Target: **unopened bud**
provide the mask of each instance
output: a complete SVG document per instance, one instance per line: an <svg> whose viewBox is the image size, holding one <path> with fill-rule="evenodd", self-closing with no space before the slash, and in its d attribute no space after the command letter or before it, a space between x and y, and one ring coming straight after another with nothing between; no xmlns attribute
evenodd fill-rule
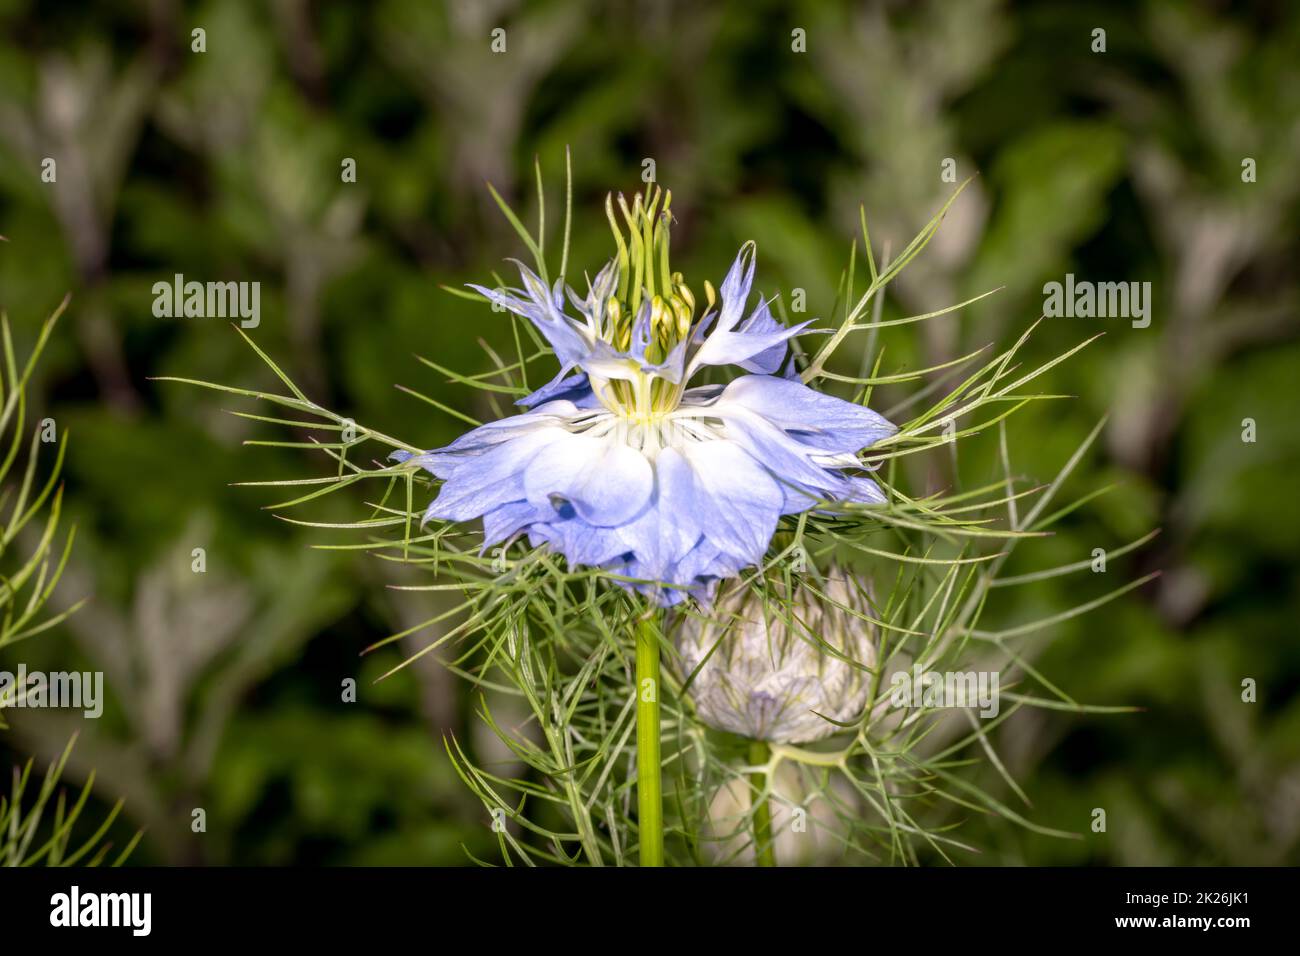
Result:
<svg viewBox="0 0 1300 956"><path fill-rule="evenodd" d="M816 594L807 584L796 584L792 598L767 608L758 593L734 586L730 595L721 599L709 621L683 616L676 636L684 679L697 670L688 690L699 719L707 725L754 739L793 744L822 740L842 729L832 721L848 722L859 718L867 706L876 654L875 629L864 617L868 606L861 589L840 570L834 570ZM779 593L786 586L778 580L771 585Z"/></svg>

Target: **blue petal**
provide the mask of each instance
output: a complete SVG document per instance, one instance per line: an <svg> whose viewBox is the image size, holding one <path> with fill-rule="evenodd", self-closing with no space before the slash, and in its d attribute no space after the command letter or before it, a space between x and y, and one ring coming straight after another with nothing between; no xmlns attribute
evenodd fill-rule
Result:
<svg viewBox="0 0 1300 956"><path fill-rule="evenodd" d="M687 371L688 377L701 366L739 365L747 371L770 374L779 370L786 356L788 340L805 329L810 321L787 329L773 318L767 302L761 300L751 315L742 324L741 320L752 286L755 267L754 245L748 242L741 248L720 288L721 303L715 319L711 312L702 319L693 338L698 348L690 360Z"/></svg>
<svg viewBox="0 0 1300 956"><path fill-rule="evenodd" d="M747 371L763 374L774 374L780 369L785 359L788 349L786 339L806 327L807 322L793 330L788 330L772 316L768 303L764 301L760 303L751 317L745 322L740 331L746 335L759 336L780 336L781 333L789 331L789 335L781 337L772 345L748 358L735 362Z"/></svg>
<svg viewBox="0 0 1300 956"><path fill-rule="evenodd" d="M447 446L416 455L404 454L402 461L413 463L424 468L440 478L450 480L464 467L472 467L475 459L502 443L545 427L552 426L572 416L578 408L572 403L567 401L554 401L542 405L527 413L489 422L466 433Z"/></svg>
<svg viewBox="0 0 1300 956"><path fill-rule="evenodd" d="M652 310L650 301L648 299L642 302L632 325L630 340L630 354L639 360L644 361L646 351L652 338L651 321Z"/></svg>
<svg viewBox="0 0 1300 956"><path fill-rule="evenodd" d="M590 342L574 321L563 313L560 290L562 283L558 282L554 291L548 289L541 279L523 264L515 261L526 289L522 296L515 293L520 290L497 290L474 284L468 285L492 302L531 321L546 339L564 367L571 367L590 350Z"/></svg>
<svg viewBox="0 0 1300 956"><path fill-rule="evenodd" d="M682 405L704 406L709 404L721 395L725 387L721 382L688 388L683 392Z"/></svg>
<svg viewBox="0 0 1300 956"><path fill-rule="evenodd" d="M782 512L788 514L801 512L819 500L836 498L847 492L845 479L841 474L815 462L812 456L822 454L817 448L800 443L773 424L755 413L746 410L724 413L728 436L737 441L781 483L784 498Z"/></svg>
<svg viewBox="0 0 1300 956"><path fill-rule="evenodd" d="M436 474L447 473L447 478L425 516L425 521L435 518L457 521L465 521L475 518L496 507L525 498L524 473L529 463L540 451L553 446L559 436L569 436L568 432L558 427L548 426L534 429L524 434L492 446L485 451L467 456L449 456L428 466Z"/></svg>
<svg viewBox="0 0 1300 956"><path fill-rule="evenodd" d="M579 517L593 525L611 527L623 524L635 517L649 502L654 486L653 469L643 454L623 444L557 430L559 434L527 463L524 478L526 497L535 504L542 505L556 496L572 503Z"/></svg>
<svg viewBox="0 0 1300 956"><path fill-rule="evenodd" d="M720 288L721 303L715 331L730 332L740 320L751 290L756 264L755 248L754 243L748 242L743 245L728 272Z"/></svg>
<svg viewBox="0 0 1300 956"><path fill-rule="evenodd" d="M549 521L530 527L530 538L535 545L543 541L555 551L563 555L571 566L600 566L609 564L624 553L625 547L615 532L608 528L594 527L577 517L566 520Z"/></svg>
<svg viewBox="0 0 1300 956"><path fill-rule="evenodd" d="M581 371L568 375L563 368L552 381L526 396L517 400L515 404L529 409L550 400L565 400L572 401L576 407L588 407L581 404L592 397L591 391L586 373Z"/></svg>
<svg viewBox="0 0 1300 956"><path fill-rule="evenodd" d="M781 490L765 469L736 442L728 440L714 440L685 446L684 451L693 471L695 481L696 515L704 535L722 550L749 564L761 559L775 530L783 502Z"/></svg>
<svg viewBox="0 0 1300 956"><path fill-rule="evenodd" d="M886 497L875 481L865 477L849 477L848 481L850 486L848 492L844 495L843 500L855 503L870 504L881 504L886 502Z"/></svg>
<svg viewBox="0 0 1300 956"><path fill-rule="evenodd" d="M715 330L707 336L704 343L690 360L689 374L701 366L739 365L746 370L764 372L779 368L784 358L788 340L801 332L810 324L811 320L786 328L772 320L772 325L780 331L762 332L732 331Z"/></svg>
<svg viewBox="0 0 1300 956"><path fill-rule="evenodd" d="M677 583L688 585L695 582L706 582L734 576L740 572L747 564L751 563L722 551L715 543L703 538L700 543L678 563L673 578Z"/></svg>
<svg viewBox="0 0 1300 956"><path fill-rule="evenodd" d="M585 301L579 299L572 288L568 288L568 295L571 302L587 320L588 326L593 333L597 332L608 300L613 293L618 277L616 260L610 260L598 273L595 279L589 282L589 290Z"/></svg>
<svg viewBox="0 0 1300 956"><path fill-rule="evenodd" d="M554 512L553 508L539 508L528 502L522 500L508 503L487 511L483 516L484 540L484 548L505 540L531 525L553 516Z"/></svg>
<svg viewBox="0 0 1300 956"><path fill-rule="evenodd" d="M640 575L657 581L667 581L673 565L695 545L701 534L694 475L690 465L680 453L671 448L662 449L655 461L655 493L653 505L630 522L617 529L626 550L635 554L640 565Z"/></svg>
<svg viewBox="0 0 1300 956"><path fill-rule="evenodd" d="M735 402L755 412L789 432L801 442L832 454L855 453L897 432L897 427L875 412L863 406L823 394L799 382L771 376L748 375L740 377L729 384L722 394L720 403Z"/></svg>
<svg viewBox="0 0 1300 956"><path fill-rule="evenodd" d="M660 607L670 607L678 604L695 595L700 589L698 584L680 586L663 581L661 577L647 570L642 562L634 560L617 569L617 572L648 583L618 582L623 587L653 599Z"/></svg>

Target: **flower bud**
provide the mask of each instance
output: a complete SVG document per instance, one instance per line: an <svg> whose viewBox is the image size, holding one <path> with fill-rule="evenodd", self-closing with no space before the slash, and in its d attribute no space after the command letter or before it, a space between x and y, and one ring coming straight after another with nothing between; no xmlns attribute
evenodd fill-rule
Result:
<svg viewBox="0 0 1300 956"><path fill-rule="evenodd" d="M875 628L842 607L866 615L867 603L861 589L836 570L818 588L825 598L800 585L790 601L772 601L766 608L761 596L748 589L721 599L709 621L683 616L678 629L677 640L683 679L698 671L687 689L699 719L707 725L753 739L790 744L806 743L825 738L842 729L830 720L848 722L860 717L867 705L876 658Z"/></svg>

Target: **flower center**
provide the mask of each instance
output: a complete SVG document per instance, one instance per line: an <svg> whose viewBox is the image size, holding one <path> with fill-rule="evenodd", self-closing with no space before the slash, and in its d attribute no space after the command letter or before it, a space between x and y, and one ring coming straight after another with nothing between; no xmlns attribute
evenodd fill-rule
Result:
<svg viewBox="0 0 1300 956"><path fill-rule="evenodd" d="M671 413L679 406L685 387L684 383L672 383L666 379L635 367L635 360L629 360L628 378L607 379L589 374L590 385L604 407L617 416L637 424L644 424L660 421Z"/></svg>
<svg viewBox="0 0 1300 956"><path fill-rule="evenodd" d="M629 412L623 409L611 409L595 412L574 423L573 430L596 438L618 442L641 452L653 461L661 449L670 447L678 449L693 443L716 440L727 437L724 423L716 418L712 410L687 404L654 410L644 413Z"/></svg>
<svg viewBox="0 0 1300 956"><path fill-rule="evenodd" d="M644 369L662 364L692 336L700 318L696 313L696 298L680 272L672 271L670 264L671 193L654 185L643 195L637 192L630 206L622 195L606 198L606 211L617 249L614 277L594 305L597 334L619 352L628 354L627 375L602 379L592 376L592 386L605 408L637 425L651 425L678 407L685 385ZM705 281L705 315L717 300L713 286Z"/></svg>
<svg viewBox="0 0 1300 956"><path fill-rule="evenodd" d="M671 192L654 185L644 197L638 192L630 205L621 194L616 200L622 223L615 214L615 202L611 194L606 200L606 211L617 248L617 281L613 291L598 307L597 321L601 337L619 350L644 349L644 358L651 363L661 363L677 344L689 338L696 321L696 299L680 272L672 272L670 265ZM713 287L706 281L706 313L717 299Z"/></svg>

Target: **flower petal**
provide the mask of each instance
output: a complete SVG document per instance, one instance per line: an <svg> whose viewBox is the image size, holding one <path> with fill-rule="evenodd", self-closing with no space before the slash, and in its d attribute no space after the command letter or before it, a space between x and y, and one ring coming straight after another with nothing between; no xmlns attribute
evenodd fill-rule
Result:
<svg viewBox="0 0 1300 956"><path fill-rule="evenodd" d="M707 335L703 344L692 358L688 367L688 377L702 366L738 365L749 371L775 372L784 361L788 340L803 331L811 322L806 322L787 328L772 320L773 325L780 331L757 332L716 330ZM767 327L760 323L760 328Z"/></svg>
<svg viewBox="0 0 1300 956"><path fill-rule="evenodd" d="M623 524L635 517L649 502L654 486L654 474L649 462L640 452L614 440L605 440L563 432L537 454L527 465L524 482L527 499L540 506L556 496L572 503L577 515L592 525L610 527Z"/></svg>
<svg viewBox="0 0 1300 956"><path fill-rule="evenodd" d="M847 483L843 474L829 469L813 460L821 454L815 447L803 444L760 415L733 403L729 411L719 412L726 424L728 436L740 444L773 475L781 486L784 497L782 512L788 514L802 512L819 500L838 498L847 492Z"/></svg>
<svg viewBox="0 0 1300 956"><path fill-rule="evenodd" d="M774 532L783 502L781 490L763 467L735 441L722 439L685 445L683 451L694 472L697 514L703 534L724 551L748 564L757 562L763 556Z"/></svg>
<svg viewBox="0 0 1300 956"><path fill-rule="evenodd" d="M553 515L553 508L540 508L525 500L506 503L483 514L484 548L505 540L529 526L546 520Z"/></svg>
<svg viewBox="0 0 1300 956"><path fill-rule="evenodd" d="M577 413L577 407L570 401L559 400L543 404L527 413L497 420L477 427L461 436L449 445L416 455L402 453L391 456L400 461L411 462L429 471L439 478L449 480L463 467L471 467L474 459L503 443L545 427L552 427L567 420Z"/></svg>
<svg viewBox="0 0 1300 956"><path fill-rule="evenodd" d="M586 373L581 371L567 374L568 369L562 369L553 380L535 391L515 402L517 406L532 408L542 403L554 400L567 400L572 402L578 407L589 407L585 402L594 401Z"/></svg>
<svg viewBox="0 0 1300 956"><path fill-rule="evenodd" d="M799 382L771 376L747 375L732 381L723 392L715 407L721 409L726 403L733 402L761 415L803 443L833 454L855 453L898 431L897 427L875 412L861 405L823 394Z"/></svg>
<svg viewBox="0 0 1300 956"><path fill-rule="evenodd" d="M850 485L848 492L842 499L849 502L864 504L881 504L886 502L886 497L876 482L869 478L863 477L848 477Z"/></svg>
<svg viewBox="0 0 1300 956"><path fill-rule="evenodd" d="M787 329L773 318L767 302L761 300L756 308L745 321L741 321L752 287L756 261L753 242L743 245L720 287L721 302L714 322L707 316L701 321L693 338L698 346L687 367L687 379L702 366L740 365L748 371L768 374L777 372L785 360L788 339L802 331L810 323L806 322Z"/></svg>
<svg viewBox="0 0 1300 956"><path fill-rule="evenodd" d="M516 261L526 290L499 290L473 284L468 286L487 298L494 304L529 319L547 340L563 367L571 367L590 350L590 329L585 329L563 313L562 281L558 281L554 291L548 289L543 281L525 265Z"/></svg>
<svg viewBox="0 0 1300 956"><path fill-rule="evenodd" d="M464 456L448 455L447 460L456 460L437 497L430 505L425 516L426 521L435 518L463 522L478 517L493 508L525 498L524 472L530 462L540 451L554 446L557 436L568 436L568 432L556 426L544 426L495 445L480 453ZM425 465L437 475L439 471L435 465Z"/></svg>
<svg viewBox="0 0 1300 956"><path fill-rule="evenodd" d="M674 582L668 577L673 567L699 540L701 532L697 503L694 473L686 459L673 448L665 448L659 452L654 464L656 482L653 506L644 510L636 519L620 527L617 531L627 550L637 555L638 575L652 580Z"/></svg>
<svg viewBox="0 0 1300 956"><path fill-rule="evenodd" d="M615 529L593 526L575 515L567 520L560 519L537 524L530 528L530 540L535 546L543 541L564 556L571 566L599 566L606 565L625 554L625 547Z"/></svg>
<svg viewBox="0 0 1300 956"><path fill-rule="evenodd" d="M739 331L753 342L767 341L764 336L771 337L772 344L746 358L734 362L747 371L763 374L774 374L781 368L788 352L787 340L804 329L809 323L805 322L789 330L772 316L768 302L760 301L759 305Z"/></svg>
<svg viewBox="0 0 1300 956"><path fill-rule="evenodd" d="M720 290L721 303L717 321L714 327L716 331L730 332L740 319L751 290L756 266L755 243L747 242L742 247L723 281Z"/></svg>

